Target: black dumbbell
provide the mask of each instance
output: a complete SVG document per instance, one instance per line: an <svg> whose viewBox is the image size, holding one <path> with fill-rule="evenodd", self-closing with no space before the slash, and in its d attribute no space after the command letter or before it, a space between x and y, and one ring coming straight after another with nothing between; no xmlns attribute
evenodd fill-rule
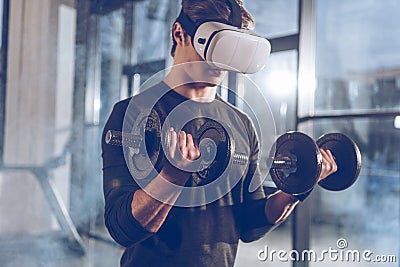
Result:
<svg viewBox="0 0 400 267"><path fill-rule="evenodd" d="M292 194L301 194L309 191L316 185L322 169L322 156L318 148L330 150L334 156L338 169L335 173L329 176L319 183L323 188L336 191L345 189L351 186L356 180L360 172L361 166L361 154L355 142L345 135L340 133L332 133L324 135L315 142L312 138L301 132L289 132L279 137L275 143L269 157L272 162L271 165L270 174L277 187L283 191Z"/></svg>
<svg viewBox="0 0 400 267"><path fill-rule="evenodd" d="M135 178L142 179L148 176L154 169L159 172L161 168L164 155L163 149L169 149L170 137L169 125L162 127L159 117L156 112L146 112L145 115L139 115L134 124L132 133L110 130L106 134L105 140L106 144L122 146L129 148L129 155L128 162L130 170ZM218 122L212 119L200 117L191 120L187 124L201 125L199 129L194 133L192 133L194 140L198 144L201 155L197 169L192 175L194 182L199 185L203 185L211 182L218 178L225 170L230 163L244 165L248 163L248 156L244 153L237 152L233 150L235 146L226 129ZM162 129L166 129L164 134L161 133Z"/></svg>

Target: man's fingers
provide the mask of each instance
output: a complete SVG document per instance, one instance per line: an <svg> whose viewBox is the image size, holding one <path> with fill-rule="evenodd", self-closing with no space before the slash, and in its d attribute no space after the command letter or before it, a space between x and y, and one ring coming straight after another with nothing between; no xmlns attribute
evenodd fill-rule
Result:
<svg viewBox="0 0 400 267"><path fill-rule="evenodd" d="M187 134L186 139L187 142L186 142L188 154L188 159L190 160L194 160L198 158L200 154L200 153L199 149L195 146L193 138L191 134Z"/></svg>
<svg viewBox="0 0 400 267"><path fill-rule="evenodd" d="M179 148L183 158L187 157L187 152L186 141L187 137L186 139L186 133L184 131L180 131L179 136Z"/></svg>
<svg viewBox="0 0 400 267"><path fill-rule="evenodd" d="M171 159L173 159L175 157L175 153L177 144L177 134L172 127L170 130L170 141L169 154Z"/></svg>
<svg viewBox="0 0 400 267"><path fill-rule="evenodd" d="M322 166L325 171L330 172L331 168L331 165L329 157L324 149L320 149L321 154L323 158L322 161Z"/></svg>
<svg viewBox="0 0 400 267"><path fill-rule="evenodd" d="M176 133L172 127L170 130L170 145L169 154L172 159L176 158L177 155L176 152L179 148L180 158L183 158L193 160L199 157L200 152L198 150L195 146L193 138L191 134L187 134L183 131L180 131L179 134Z"/></svg>
<svg viewBox="0 0 400 267"><path fill-rule="evenodd" d="M331 161L332 162L334 162L335 161L333 156L330 150L327 150L325 151L327 155Z"/></svg>
<svg viewBox="0 0 400 267"><path fill-rule="evenodd" d="M200 157L200 151L196 146L192 135L188 134L184 131L175 132L175 131L172 127L170 130L170 143L169 154L172 165L176 168L187 171L190 165L193 164L193 161Z"/></svg>
<svg viewBox="0 0 400 267"><path fill-rule="evenodd" d="M337 171L337 166L335 162L334 158L332 154L329 150L320 149L321 155L323 156L322 167L324 172L326 172L327 173L323 176L327 176Z"/></svg>
<svg viewBox="0 0 400 267"><path fill-rule="evenodd" d="M333 155L332 154L330 150L326 150L326 152L328 156L330 159L331 165L332 163L332 172L336 172L337 170L337 165Z"/></svg>

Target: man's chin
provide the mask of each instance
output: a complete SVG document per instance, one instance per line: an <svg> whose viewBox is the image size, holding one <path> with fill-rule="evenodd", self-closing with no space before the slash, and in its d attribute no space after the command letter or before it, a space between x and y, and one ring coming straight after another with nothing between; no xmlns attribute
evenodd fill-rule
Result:
<svg viewBox="0 0 400 267"><path fill-rule="evenodd" d="M205 82L193 82L191 83L193 87L197 88L201 89L199 88L209 87L213 87L217 86L222 82L218 82L209 81Z"/></svg>
<svg viewBox="0 0 400 267"><path fill-rule="evenodd" d="M198 88L199 87L214 87L220 85L223 79L223 76L215 76L205 75L207 76L203 76L201 79L193 80L193 84L196 84Z"/></svg>

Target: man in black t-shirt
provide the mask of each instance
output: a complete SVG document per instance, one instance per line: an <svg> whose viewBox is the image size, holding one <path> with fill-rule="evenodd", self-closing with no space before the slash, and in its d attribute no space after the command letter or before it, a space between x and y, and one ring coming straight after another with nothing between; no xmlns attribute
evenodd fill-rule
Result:
<svg viewBox="0 0 400 267"><path fill-rule="evenodd" d="M216 93L216 88L222 81L226 71L213 68L202 59L193 47L191 38L179 22L175 22L171 31L174 43L171 54L174 58L174 65L164 80L135 97L120 102L115 105L104 129L102 145L104 190L105 202L105 223L112 237L120 244L126 248L121 260L121 266L233 266L239 240L250 242L260 237L275 225L287 218L299 201L296 197L280 191L267 198L261 185L254 191L248 191L251 180L262 180L258 167L259 144L252 123L246 115L219 98ZM129 131L138 115L145 109L155 109L162 122L170 116L170 142L165 154L160 170L142 179L133 176L129 168L129 149L104 144L105 134L108 130ZM233 166L214 183L198 186L191 170L193 164L201 155L198 145L193 135L202 125L198 123L189 124L179 123L179 119L185 120L191 117L213 117L223 125L230 128L229 132L235 137L235 149L246 152L250 159L246 166ZM214 1L208 0L202 1L182 0L182 9L194 22L205 19L222 20L229 20L229 5L223 0ZM336 165L330 152L322 150L323 160L323 168L320 179L325 178L336 170ZM243 7L242 2L238 1L242 11L242 27L249 27L253 23L250 15Z"/></svg>

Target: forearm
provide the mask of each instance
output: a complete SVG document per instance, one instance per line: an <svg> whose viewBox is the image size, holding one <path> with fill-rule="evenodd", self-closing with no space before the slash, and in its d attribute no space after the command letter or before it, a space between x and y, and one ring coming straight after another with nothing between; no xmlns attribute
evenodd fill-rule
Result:
<svg viewBox="0 0 400 267"><path fill-rule="evenodd" d="M265 215L268 221L272 224L280 223L285 220L289 216L296 206L300 201L294 198L293 196L282 191L278 191L267 200L265 207Z"/></svg>
<svg viewBox="0 0 400 267"><path fill-rule="evenodd" d="M164 166L158 176L146 186L145 190L139 190L135 192L131 205L132 209L132 214L137 221L146 229L151 232L157 232L164 222L169 212L181 193L183 187L191 175L190 172L182 171L201 155L199 149L195 146L193 138L191 134L187 134L183 131L179 131L179 136L172 127L170 130L170 138L169 159L164 161ZM173 164L168 160L172 160Z"/></svg>
<svg viewBox="0 0 400 267"><path fill-rule="evenodd" d="M146 229L151 232L157 232L164 222L169 212L181 193L183 185L190 176L186 173L174 173L161 171L159 175L155 178L144 188L136 191L133 197L131 205L133 217ZM179 175L179 180L175 179ZM182 175L186 176L182 179ZM179 187L175 186L179 184Z"/></svg>

